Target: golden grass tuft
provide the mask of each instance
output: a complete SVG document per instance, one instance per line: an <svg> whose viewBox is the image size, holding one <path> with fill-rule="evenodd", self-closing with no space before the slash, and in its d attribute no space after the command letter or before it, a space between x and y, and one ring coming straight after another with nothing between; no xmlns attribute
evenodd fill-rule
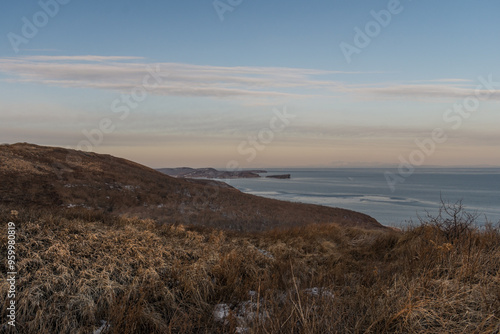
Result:
<svg viewBox="0 0 500 334"><path fill-rule="evenodd" d="M51 211L19 210L14 216L9 208L1 207L0 222L15 221L17 235L16 246L19 277L17 283L17 329L19 333L91 333L107 321L103 333L233 333L237 331L251 333L498 333L500 329L500 232L498 226L479 229L469 225L455 235L436 222L416 226L400 232L389 230L367 230L320 224L261 232L242 233L190 226L161 224L155 221L116 217L84 210ZM225 304L230 314L218 322L213 313L217 304ZM5 296L8 288L5 278L6 268L3 260L0 265L1 276L0 294ZM2 260L6 258L7 234L0 235ZM6 324L6 298L0 305L1 323Z"/></svg>

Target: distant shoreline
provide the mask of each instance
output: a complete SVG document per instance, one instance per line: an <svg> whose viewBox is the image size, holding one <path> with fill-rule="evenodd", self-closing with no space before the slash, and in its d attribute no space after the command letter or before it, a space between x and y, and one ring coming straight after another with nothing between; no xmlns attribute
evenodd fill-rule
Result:
<svg viewBox="0 0 500 334"><path fill-rule="evenodd" d="M268 173L267 170L257 170L225 171L214 169L216 168L200 168L181 167L177 168L161 168L156 170L173 177L182 178L198 178L221 179L251 178L259 178L263 177L260 174ZM291 178L291 174L280 174L276 175L267 175L266 178L287 179Z"/></svg>

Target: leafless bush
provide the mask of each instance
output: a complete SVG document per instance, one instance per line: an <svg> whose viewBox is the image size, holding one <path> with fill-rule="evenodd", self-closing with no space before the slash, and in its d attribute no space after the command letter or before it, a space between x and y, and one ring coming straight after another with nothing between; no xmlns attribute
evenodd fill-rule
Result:
<svg viewBox="0 0 500 334"><path fill-rule="evenodd" d="M475 228L478 221L479 214L475 212L471 213L467 211L461 200L453 203L447 202L441 198L441 203L436 216L429 214L428 212L425 218L419 217L421 224L428 224L438 229L436 230L443 235L447 242L454 243L458 240L469 237L472 230Z"/></svg>

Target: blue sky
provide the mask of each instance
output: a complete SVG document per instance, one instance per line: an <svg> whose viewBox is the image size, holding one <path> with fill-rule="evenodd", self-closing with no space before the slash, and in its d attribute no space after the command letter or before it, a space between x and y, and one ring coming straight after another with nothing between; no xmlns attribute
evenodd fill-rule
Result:
<svg viewBox="0 0 500 334"><path fill-rule="evenodd" d="M155 167L190 165L226 167L231 161L241 167L306 166L328 167L397 165L406 160L415 165L500 165L499 142L500 67L498 63L500 28L498 1L410 1L226 1L105 1L49 0L22 2L9 0L3 3L0 18L0 142L27 142L85 149L122 156ZM122 99L133 94L134 90L145 94L127 105ZM358 50L346 57L340 45L349 45ZM438 142L431 134L441 128L446 138ZM357 31L361 31L367 45L356 44ZM282 115L280 126L270 126L278 115ZM161 83L154 80L151 70L157 70ZM26 27L26 20L37 29L35 34ZM119 107L128 108L126 116L118 111ZM106 132L98 125L110 123Z"/></svg>

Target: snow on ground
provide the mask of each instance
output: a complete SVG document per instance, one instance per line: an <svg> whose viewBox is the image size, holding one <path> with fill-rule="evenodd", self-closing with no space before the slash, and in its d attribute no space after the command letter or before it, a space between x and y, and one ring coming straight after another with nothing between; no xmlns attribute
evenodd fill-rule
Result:
<svg viewBox="0 0 500 334"><path fill-rule="evenodd" d="M255 291L249 291L249 300L241 302L235 305L222 303L215 305L213 315L215 321L228 325L229 323L229 317L235 319L238 325L236 329L236 333L245 333L249 332L251 327L255 322L260 323L266 322L271 316L265 309L263 298L258 299L258 293ZM326 298L334 298L334 293L328 289L323 287L315 287L302 290L304 293L313 297ZM283 303L288 297L288 293L282 292L282 299Z"/></svg>
<svg viewBox="0 0 500 334"><path fill-rule="evenodd" d="M93 334L100 334L108 327L108 323L106 321L102 320L101 321L101 327L95 330L94 330Z"/></svg>

